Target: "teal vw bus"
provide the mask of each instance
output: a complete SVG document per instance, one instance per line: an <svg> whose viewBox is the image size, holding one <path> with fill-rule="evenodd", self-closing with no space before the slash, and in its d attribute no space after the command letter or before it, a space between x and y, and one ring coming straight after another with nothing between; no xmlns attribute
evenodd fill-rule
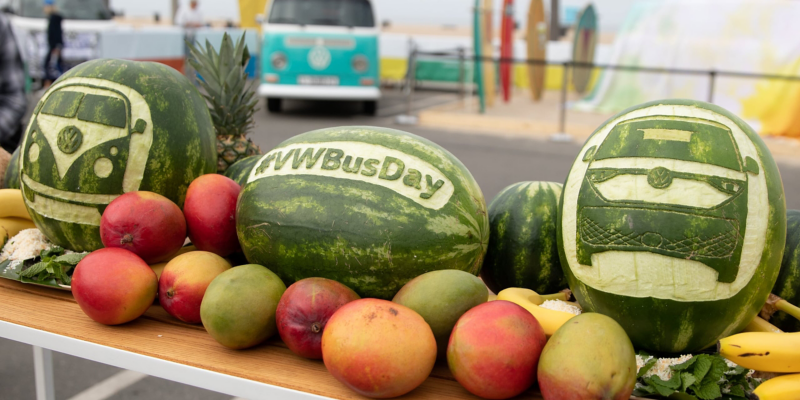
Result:
<svg viewBox="0 0 800 400"><path fill-rule="evenodd" d="M379 82L378 29L370 0L274 0L269 3L266 17L262 19L263 38L261 56L261 83L258 91L260 96L266 98L268 111L280 112L283 99L340 100L363 101L365 110L369 114L374 114L380 97Z"/></svg>

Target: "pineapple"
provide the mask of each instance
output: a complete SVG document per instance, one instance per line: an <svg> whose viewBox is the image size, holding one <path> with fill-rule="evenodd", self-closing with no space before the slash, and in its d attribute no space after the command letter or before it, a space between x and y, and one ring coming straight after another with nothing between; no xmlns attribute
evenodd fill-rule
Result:
<svg viewBox="0 0 800 400"><path fill-rule="evenodd" d="M254 81L248 83L245 68L250 58L250 54L242 36L235 46L230 36L225 33L218 53L207 40L204 48L189 43L191 55L189 62L202 78L199 84L203 90L217 135L218 173L224 173L230 165L243 158L261 153L260 148L246 137L253 126L253 118L258 100L254 90Z"/></svg>

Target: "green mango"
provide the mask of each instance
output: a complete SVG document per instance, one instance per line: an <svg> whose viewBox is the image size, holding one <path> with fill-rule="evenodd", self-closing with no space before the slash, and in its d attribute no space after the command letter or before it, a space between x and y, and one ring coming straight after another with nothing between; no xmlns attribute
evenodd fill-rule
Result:
<svg viewBox="0 0 800 400"><path fill-rule="evenodd" d="M420 275L407 283L401 289L393 298L393 302L406 306L421 315L431 328L436 339L439 357L445 356L450 335L458 319L468 310L488 300L488 290L484 283L477 277L467 272L459 270L437 270Z"/></svg>
<svg viewBox="0 0 800 400"><path fill-rule="evenodd" d="M232 268L220 274L209 284L202 301L200 311L202 323L210 335L221 344L232 349L243 349L257 345L277 333L276 312L278 303L286 288L282 280L274 273L265 267L253 263Z"/></svg>

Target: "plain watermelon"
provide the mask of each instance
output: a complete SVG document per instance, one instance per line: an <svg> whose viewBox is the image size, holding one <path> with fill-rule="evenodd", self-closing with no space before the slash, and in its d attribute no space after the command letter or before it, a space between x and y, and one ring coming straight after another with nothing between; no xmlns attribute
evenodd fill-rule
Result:
<svg viewBox="0 0 800 400"><path fill-rule="evenodd" d="M489 206L490 237L489 244L480 277L495 294L508 287L519 287L531 289L541 294L554 293L567 288L567 282L561 268L557 243L557 231L558 205L561 195L562 185L554 182L520 182L503 189L492 201Z"/></svg>
<svg viewBox="0 0 800 400"><path fill-rule="evenodd" d="M257 155L246 157L234 163L225 170L224 175L238 183L242 187L246 182L253 167L261 157Z"/></svg>
<svg viewBox="0 0 800 400"><path fill-rule="evenodd" d="M786 243L780 273L774 286L772 292L781 298L794 305L800 305L800 211L796 210L789 210L787 213L787 230ZM800 332L800 321L797 319L781 311L777 311L769 321L776 326L785 331L790 332Z"/></svg>
<svg viewBox="0 0 800 400"><path fill-rule="evenodd" d="M572 290L584 309L609 315L622 325L636 347L656 352L675 353L693 352L711 346L720 338L739 331L752 320L766 300L778 275L786 236L786 212L783 188L777 165L760 137L741 119L716 105L688 100L669 100L646 103L621 112L599 127L587 141L573 165L563 189L558 236L562 265Z"/></svg>
<svg viewBox="0 0 800 400"><path fill-rule="evenodd" d="M174 69L162 64L109 59L101 59L83 63L64 74L49 88L36 107L23 139L21 154L21 185L27 206L35 224L51 241L65 248L77 251L91 251L102 247L99 232L100 218L107 204L124 193L139 191L151 191L162 195L182 206L188 186L195 177L216 171L216 140L214 128L204 99L188 79Z"/></svg>
<svg viewBox="0 0 800 400"><path fill-rule="evenodd" d="M307 277L323 277L336 280L355 290L360 296L390 299L408 281L426 272L444 269L459 269L478 275L488 243L489 230L485 202L480 188L464 165L450 153L430 141L406 132L376 127L339 127L308 132L287 140L259 159L241 193L237 207L237 233L248 261L268 267L288 284Z"/></svg>
<svg viewBox="0 0 800 400"><path fill-rule="evenodd" d="M3 183L2 188L20 189L19 188L19 146L13 153L3 179Z"/></svg>

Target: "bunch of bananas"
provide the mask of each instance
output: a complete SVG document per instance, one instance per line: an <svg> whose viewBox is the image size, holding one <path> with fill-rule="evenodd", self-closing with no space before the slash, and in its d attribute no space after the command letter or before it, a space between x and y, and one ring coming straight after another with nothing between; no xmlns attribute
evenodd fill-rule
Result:
<svg viewBox="0 0 800 400"><path fill-rule="evenodd" d="M721 355L731 361L745 368L768 372L793 373L768 380L755 389L750 398L754 400L800 400L800 333L750 332L745 332L721 339L718 344L718 350Z"/></svg>
<svg viewBox="0 0 800 400"><path fill-rule="evenodd" d="M547 337L552 336L558 328L559 328L570 319L576 315L562 311L551 310L540 306L545 300L560 300L564 301L568 300L569 295L563 292L550 295L540 295L533 290L521 288L508 288L497 293L497 300L503 300L512 302L521 306L533 314L542 327Z"/></svg>
<svg viewBox="0 0 800 400"><path fill-rule="evenodd" d="M21 191L17 189L0 189L0 249L4 246L7 241L22 230L27 229L36 228L30 217L24 203Z"/></svg>

